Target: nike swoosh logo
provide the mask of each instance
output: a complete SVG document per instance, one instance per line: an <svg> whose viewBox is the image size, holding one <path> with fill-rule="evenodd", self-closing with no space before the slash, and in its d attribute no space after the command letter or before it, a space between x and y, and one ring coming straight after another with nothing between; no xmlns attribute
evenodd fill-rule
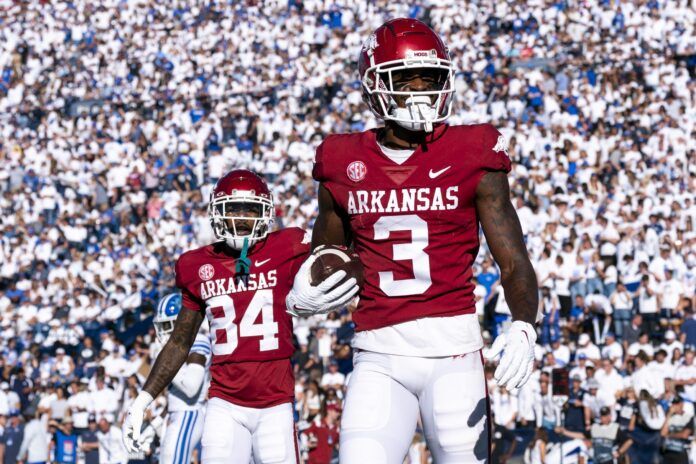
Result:
<svg viewBox="0 0 696 464"><path fill-rule="evenodd" d="M269 261L270 261L270 258L262 261L255 261L254 265L256 266L254 267L259 267L263 265Z"/></svg>
<svg viewBox="0 0 696 464"><path fill-rule="evenodd" d="M431 168L429 172L429 176L432 180L433 179L439 176L452 167L450 166L448 166L438 171L433 171Z"/></svg>

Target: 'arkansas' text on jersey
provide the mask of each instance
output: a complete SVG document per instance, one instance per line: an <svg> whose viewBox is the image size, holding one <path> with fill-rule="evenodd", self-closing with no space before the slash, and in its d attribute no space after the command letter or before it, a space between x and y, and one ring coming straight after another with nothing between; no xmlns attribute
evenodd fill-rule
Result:
<svg viewBox="0 0 696 464"><path fill-rule="evenodd" d="M272 270L267 273L258 273L260 274L251 273L247 275L210 280L200 283L200 290L201 298L205 300L217 296L236 293L246 291L255 291L275 287L277 283L276 270Z"/></svg>
<svg viewBox="0 0 696 464"><path fill-rule="evenodd" d="M390 190L373 190L369 191L363 190L348 190L347 209L348 214L379 213L408 212L435 210L452 210L458 208L458 186L450 186L445 188L437 187L431 188L427 187Z"/></svg>

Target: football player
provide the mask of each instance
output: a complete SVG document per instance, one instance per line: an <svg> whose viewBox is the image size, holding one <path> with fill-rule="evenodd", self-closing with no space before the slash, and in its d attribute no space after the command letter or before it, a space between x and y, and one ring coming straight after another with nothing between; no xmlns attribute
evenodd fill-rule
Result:
<svg viewBox="0 0 696 464"><path fill-rule="evenodd" d="M160 463L190 463L192 452L200 442L203 430L205 403L209 381L207 370L210 366L211 356L211 347L209 337L199 329L185 364L181 367L168 388L166 427L160 450ZM165 296L159 301L153 322L159 343L164 347L174 329L174 324L182 306L182 298L180 293L173 293Z"/></svg>
<svg viewBox="0 0 696 464"><path fill-rule="evenodd" d="M168 340L157 359L143 388L129 409L124 424L124 440L129 450L137 450L145 408L173 380L188 357L204 317L209 321L212 357L211 377L202 436L202 462L206 464L248 464L253 456L254 463L297 463L298 459L292 408L294 381L290 358L294 350L292 340L292 319L285 311L285 300L296 274L305 275L312 261L305 259L309 250L309 241L302 230L293 227L270 233L274 209L271 194L265 182L250 170L233 170L220 179L211 193L208 214L218 242L184 253L176 263L176 283L182 294L182 306ZM345 271L331 276L319 285L305 289L307 294L324 312L343 305L355 295L356 279L344 279Z"/></svg>
<svg viewBox="0 0 696 464"><path fill-rule="evenodd" d="M352 245L365 266L365 281L353 319L356 325L354 367L347 389L340 439L340 463L403 463L420 414L428 445L436 463L488 462L489 458L490 429L486 383L484 377L481 334L475 310L473 264L479 251L479 223L501 272L501 282L514 319L508 331L493 343L492 357L504 350L494 377L500 385L511 388L523 386L532 372L538 293L535 274L525 248L519 221L510 199L507 175L511 168L504 137L490 124L450 126L445 123L452 111L454 68L445 44L426 24L413 19L394 19L379 27L364 44L358 61L364 99L376 116L384 120L384 127L359 133L328 136L317 149L313 176L319 183L319 215L314 226L312 248L325 244ZM302 302L304 311L320 310L309 303ZM293 288L288 299L290 311L295 300ZM298 276L295 282L306 281L310 276Z"/></svg>

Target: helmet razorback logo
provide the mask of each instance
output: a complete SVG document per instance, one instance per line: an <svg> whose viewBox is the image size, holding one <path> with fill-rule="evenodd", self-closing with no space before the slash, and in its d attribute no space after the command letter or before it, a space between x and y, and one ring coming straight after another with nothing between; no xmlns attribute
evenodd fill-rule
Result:
<svg viewBox="0 0 696 464"><path fill-rule="evenodd" d="M346 171L348 178L354 182L358 182L364 179L367 173L367 169L365 165L362 161L352 161L348 166Z"/></svg>
<svg viewBox="0 0 696 464"><path fill-rule="evenodd" d="M363 46L363 50L368 50L366 51L371 52L378 47L379 43L378 45L377 39L375 34L371 34L368 38L364 43Z"/></svg>
<svg viewBox="0 0 696 464"><path fill-rule="evenodd" d="M215 273L214 267L212 265L208 264L204 264L199 268L198 273L199 276L201 280L206 281L212 279Z"/></svg>
<svg viewBox="0 0 696 464"><path fill-rule="evenodd" d="M496 152L504 152L509 158L508 149L508 144L506 138L502 135L500 135L497 140L496 145L494 146L492 150Z"/></svg>

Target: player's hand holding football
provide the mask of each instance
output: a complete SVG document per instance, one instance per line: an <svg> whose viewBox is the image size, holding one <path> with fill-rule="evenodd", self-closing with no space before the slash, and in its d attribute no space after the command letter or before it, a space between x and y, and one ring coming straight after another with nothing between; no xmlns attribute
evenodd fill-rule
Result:
<svg viewBox="0 0 696 464"><path fill-rule="evenodd" d="M140 451L140 447L141 431L146 409L153 399L151 395L144 391L141 391L129 408L123 423L122 429L123 441L127 451L130 453L135 453Z"/></svg>
<svg viewBox="0 0 696 464"><path fill-rule="evenodd" d="M286 299L287 312L294 316L305 317L317 314L324 314L340 308L349 302L359 292L359 287L355 278L350 278L342 282L348 273L342 270L336 271L316 286L311 284L311 268L317 258L313 253L301 266L295 277L293 287Z"/></svg>
<svg viewBox="0 0 696 464"><path fill-rule="evenodd" d="M534 347L537 337L535 328L529 323L517 320L513 322L508 331L498 336L494 342L487 356L488 360L493 360L502 352L498 367L493 375L498 385L505 387L509 390L522 387L527 382L533 371L534 355Z"/></svg>

